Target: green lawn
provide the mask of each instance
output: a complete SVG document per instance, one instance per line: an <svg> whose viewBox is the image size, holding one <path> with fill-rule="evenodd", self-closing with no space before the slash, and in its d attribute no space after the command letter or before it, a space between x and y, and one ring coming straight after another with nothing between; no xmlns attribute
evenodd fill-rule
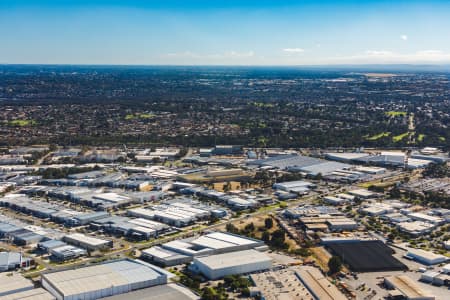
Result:
<svg viewBox="0 0 450 300"><path fill-rule="evenodd" d="M390 117L405 116L406 116L407 112L403 111L389 111L384 113L386 114L386 115Z"/></svg>
<svg viewBox="0 0 450 300"><path fill-rule="evenodd" d="M402 140L406 137L408 136L408 132L395 136L393 136L392 139L394 142L398 142Z"/></svg>
<svg viewBox="0 0 450 300"><path fill-rule="evenodd" d="M384 132L377 134L367 138L367 140L377 140L381 138L390 136L391 132Z"/></svg>
<svg viewBox="0 0 450 300"><path fill-rule="evenodd" d="M12 120L8 122L8 125L13 126L21 127L35 125L36 123L36 121L35 120L21 119L15 119L17 120Z"/></svg>
<svg viewBox="0 0 450 300"><path fill-rule="evenodd" d="M446 138L441 136L439 138L440 141L446 141Z"/></svg>

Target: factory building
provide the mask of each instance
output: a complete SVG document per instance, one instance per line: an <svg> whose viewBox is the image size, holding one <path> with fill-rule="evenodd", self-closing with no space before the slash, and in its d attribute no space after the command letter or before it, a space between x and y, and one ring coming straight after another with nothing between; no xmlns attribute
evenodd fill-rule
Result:
<svg viewBox="0 0 450 300"><path fill-rule="evenodd" d="M314 298L316 300L346 300L347 298L338 290L336 286L331 284L320 271L319 269L312 267L302 267L296 274L300 280Z"/></svg>
<svg viewBox="0 0 450 300"><path fill-rule="evenodd" d="M405 222L401 222L397 224L397 228L401 231L409 234L413 236L418 236L431 232L436 226L430 223L425 222L415 221L411 222L407 221Z"/></svg>
<svg viewBox="0 0 450 300"><path fill-rule="evenodd" d="M165 224L158 222L142 218L131 219L131 218L113 215L107 216L109 217L99 219L90 223L90 225L93 229L97 230L101 229L111 234L123 236L133 240L147 240L153 237L157 236L170 228Z"/></svg>
<svg viewBox="0 0 450 300"><path fill-rule="evenodd" d="M196 257L189 268L193 271L202 274L206 277L211 280L219 279L227 275L238 274L244 274L268 269L272 267L272 259L265 254L254 250L243 250L245 251L234 252L202 257Z"/></svg>
<svg viewBox="0 0 450 300"><path fill-rule="evenodd" d="M15 270L23 268L27 268L34 265L34 261L30 258L24 257L22 253L16 252L0 252L0 272Z"/></svg>
<svg viewBox="0 0 450 300"><path fill-rule="evenodd" d="M92 251L112 248L113 244L113 242L108 240L105 240L88 236L78 233L68 235L64 236L63 240L69 244L80 247L84 249Z"/></svg>
<svg viewBox="0 0 450 300"><path fill-rule="evenodd" d="M414 220L426 222L437 225L440 225L445 223L445 221L443 218L426 214L418 212L416 213L412 213L408 214L408 217Z"/></svg>
<svg viewBox="0 0 450 300"><path fill-rule="evenodd" d="M87 255L87 251L83 249L69 245L65 245L63 246L57 247L50 250L51 257L49 257L53 260L58 261L64 261L77 258L83 256Z"/></svg>
<svg viewBox="0 0 450 300"><path fill-rule="evenodd" d="M289 181L291 182L286 182L276 183L273 185L273 189L277 190L281 190L286 192L290 192L300 194L305 194L307 193L312 189L316 187L316 185L310 182L306 181Z"/></svg>
<svg viewBox="0 0 450 300"><path fill-rule="evenodd" d="M400 275L396 276L390 276L384 278L384 282L387 287L393 290L389 293L394 296L394 295L402 297L408 300L433 300L436 298L430 292L423 289L414 281L410 278L405 275Z"/></svg>
<svg viewBox="0 0 450 300"><path fill-rule="evenodd" d="M211 215L211 210L216 209L211 207L206 207L196 202L189 201L179 200L180 201L167 202L160 205L154 206L150 209L138 208L128 210L128 215L135 217L158 221L176 227L183 227L195 223L196 221L208 219Z"/></svg>
<svg viewBox="0 0 450 300"><path fill-rule="evenodd" d="M336 218L332 219L328 219L326 223L328 224L330 231L349 231L354 230L358 228L358 224L354 221L352 219L346 218Z"/></svg>
<svg viewBox="0 0 450 300"><path fill-rule="evenodd" d="M0 300L4 296L30 290L32 290L34 287L33 283L29 280L24 278L24 277L17 273L9 273L11 274L4 273L0 273Z"/></svg>
<svg viewBox="0 0 450 300"><path fill-rule="evenodd" d="M103 264L72 270L43 274L41 281L43 287L59 300L75 300L79 299L90 300L122 294L137 290L167 283L167 272L156 267L137 260L120 260Z"/></svg>
<svg viewBox="0 0 450 300"><path fill-rule="evenodd" d="M33 289L19 292L10 294L4 296L0 296L0 300L56 300L56 298L51 294L45 290L41 288L35 288L37 289Z"/></svg>
<svg viewBox="0 0 450 300"><path fill-rule="evenodd" d="M156 286L139 290L132 292L128 293L124 296L125 295L120 295L103 298L103 300L122 300L125 298L128 300L192 300L198 300L201 298L188 289L183 286L173 283L168 284Z"/></svg>
<svg viewBox="0 0 450 300"><path fill-rule="evenodd" d="M221 232L212 232L205 235L195 238L171 241L164 244L147 249L142 251L142 258L165 266L169 266L192 261L193 257L211 255L251 249L263 250L266 247L263 241L257 240L229 233Z"/></svg>
<svg viewBox="0 0 450 300"><path fill-rule="evenodd" d="M179 265L191 262L192 258L191 256L182 254L168 249L165 249L159 246L155 246L141 251L141 258L147 261L160 265L165 266L165 267Z"/></svg>
<svg viewBox="0 0 450 300"><path fill-rule="evenodd" d="M448 257L428 251L420 249L409 249L405 257L415 260L423 264L428 265L433 265L448 261L449 259Z"/></svg>

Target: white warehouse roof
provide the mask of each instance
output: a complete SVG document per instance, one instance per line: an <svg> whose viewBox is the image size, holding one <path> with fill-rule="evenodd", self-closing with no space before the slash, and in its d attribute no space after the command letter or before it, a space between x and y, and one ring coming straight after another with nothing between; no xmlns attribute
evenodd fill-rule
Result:
<svg viewBox="0 0 450 300"><path fill-rule="evenodd" d="M42 275L42 283L44 287L52 292L56 297L66 299L78 299L77 297L83 295L83 299L97 299L103 297L124 293L137 289L167 283L167 279L166 275L156 271L157 269L146 263L135 260L121 260L108 263L76 269L47 274Z"/></svg>

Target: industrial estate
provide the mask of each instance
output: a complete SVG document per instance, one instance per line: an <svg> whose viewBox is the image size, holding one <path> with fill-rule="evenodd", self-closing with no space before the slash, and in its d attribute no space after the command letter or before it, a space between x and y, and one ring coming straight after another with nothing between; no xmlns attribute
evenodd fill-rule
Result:
<svg viewBox="0 0 450 300"><path fill-rule="evenodd" d="M450 208L449 155L438 148L384 149L373 148L341 149L306 149L255 148L236 145L219 145L212 147L137 147L59 146L53 144L5 147L0 158L0 299L257 299L447 299L450 285Z"/></svg>

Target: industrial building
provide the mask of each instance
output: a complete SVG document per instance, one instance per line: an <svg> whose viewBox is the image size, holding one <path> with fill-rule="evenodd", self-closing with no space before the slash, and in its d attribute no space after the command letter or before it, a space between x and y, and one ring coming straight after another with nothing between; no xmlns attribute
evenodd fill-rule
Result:
<svg viewBox="0 0 450 300"><path fill-rule="evenodd" d="M0 273L0 299L6 295L17 293L33 289L34 287L33 283L30 280L26 279L21 275L17 273L9 273L11 274L4 273Z"/></svg>
<svg viewBox="0 0 450 300"><path fill-rule="evenodd" d="M141 258L147 261L160 265L165 266L165 267L179 265L191 262L193 258L191 256L182 254L168 249L165 249L159 246L155 246L141 251Z"/></svg>
<svg viewBox="0 0 450 300"><path fill-rule="evenodd" d="M408 217L414 220L426 222L436 225L440 225L445 223L445 221L444 219L440 217L434 216L419 212L415 212L417 213L412 213L408 214Z"/></svg>
<svg viewBox="0 0 450 300"><path fill-rule="evenodd" d="M37 289L33 289L19 292L10 294L4 296L0 296L0 300L56 300L56 297L55 297L51 294L45 290L41 288L35 288Z"/></svg>
<svg viewBox="0 0 450 300"><path fill-rule="evenodd" d="M0 252L0 272L9 271L18 269L22 268L26 268L34 265L34 261L30 258L24 257L22 253L16 252Z"/></svg>
<svg viewBox="0 0 450 300"><path fill-rule="evenodd" d="M198 300L201 298L195 294L188 289L180 285L173 283L161 285L130 292L125 295L120 295L103 298L103 300L122 300L125 298L128 300Z"/></svg>
<svg viewBox="0 0 450 300"><path fill-rule="evenodd" d="M167 276L166 272L156 267L137 260L121 260L82 268L73 270L69 270L52 273L43 274L41 281L43 287L59 300L75 300L79 299L90 300L127 293L136 290L150 287L167 283Z"/></svg>
<svg viewBox="0 0 450 300"><path fill-rule="evenodd" d="M420 249L409 249L406 255L405 254L406 257L417 261L423 264L428 265L433 265L445 262L449 260L449 258L443 255L433 253L433 252L428 251Z"/></svg>
<svg viewBox="0 0 450 300"><path fill-rule="evenodd" d="M270 300L287 299L291 300L313 299L312 295L308 291L301 282L296 273L294 268L285 268L287 269L275 270L254 273L249 276L251 281L255 286L250 288L250 296L255 296L260 299Z"/></svg>
<svg viewBox="0 0 450 300"><path fill-rule="evenodd" d="M397 224L397 228L401 231L409 234L412 236L418 236L431 232L436 226L430 223L418 221L414 221L412 222L408 221L404 221Z"/></svg>
<svg viewBox="0 0 450 300"><path fill-rule="evenodd" d="M112 248L113 244L113 242L108 240L105 240L88 236L78 233L74 233L69 235L64 236L63 240L69 244L81 247L81 248L92 251Z"/></svg>
<svg viewBox="0 0 450 300"><path fill-rule="evenodd" d="M290 181L288 182L284 182L276 183L273 185L273 189L278 190L282 190L282 191L294 193L304 195L302 194L307 194L310 190L316 187L316 185L310 182L306 181Z"/></svg>
<svg viewBox="0 0 450 300"><path fill-rule="evenodd" d="M326 175L330 174L337 171L348 169L352 166L347 164L336 162L332 162L321 159L295 154L289 154L287 155L280 155L273 157L265 159L248 161L248 165L255 165L261 167L268 167L282 170L286 170L305 173L314 176L319 174Z"/></svg>
<svg viewBox="0 0 450 300"><path fill-rule="evenodd" d="M193 271L202 274L209 279L213 280L221 278L227 275L238 274L242 274L269 269L272 265L272 259L264 253L252 249L242 251L208 256L204 257L196 257L189 268Z"/></svg>
<svg viewBox="0 0 450 300"><path fill-rule="evenodd" d="M315 300L346 300L347 298L338 290L336 286L330 283L326 278L320 271L319 269L312 267L301 267L296 273L298 277L303 284L308 290Z"/></svg>
<svg viewBox="0 0 450 300"><path fill-rule="evenodd" d="M199 237L182 240L176 240L160 245L142 251L142 258L165 266L169 266L181 264L192 261L193 257L211 255L251 249L263 250L266 247L263 241L257 240L229 233L221 232L212 232Z"/></svg>
<svg viewBox="0 0 450 300"><path fill-rule="evenodd" d="M399 295L403 297L408 300L433 300L436 298L430 292L423 289L414 281L406 275L399 275L397 276L390 276L384 278L384 282L387 287L394 290L389 294L394 294Z"/></svg>
<svg viewBox="0 0 450 300"><path fill-rule="evenodd" d="M373 154L365 153L327 153L325 158L332 160L349 163L355 163L371 165L375 165L383 167L407 167L408 169L412 169L423 168L430 164L434 160L430 157L428 157L417 155L411 155L411 157L406 160L406 154L402 152L385 151L380 153Z"/></svg>
<svg viewBox="0 0 450 300"><path fill-rule="evenodd" d="M158 221L176 227L183 227L195 223L196 221L208 219L211 215L211 210L216 209L212 207L207 207L196 202L190 201L184 201L182 199L178 201L167 202L152 207L152 209L137 208L128 210L128 215L145 219Z"/></svg>
<svg viewBox="0 0 450 300"><path fill-rule="evenodd" d="M51 258L52 260L59 261L64 261L77 258L83 256L87 255L87 251L83 249L69 245L65 245L63 246L57 247L50 250Z"/></svg>

